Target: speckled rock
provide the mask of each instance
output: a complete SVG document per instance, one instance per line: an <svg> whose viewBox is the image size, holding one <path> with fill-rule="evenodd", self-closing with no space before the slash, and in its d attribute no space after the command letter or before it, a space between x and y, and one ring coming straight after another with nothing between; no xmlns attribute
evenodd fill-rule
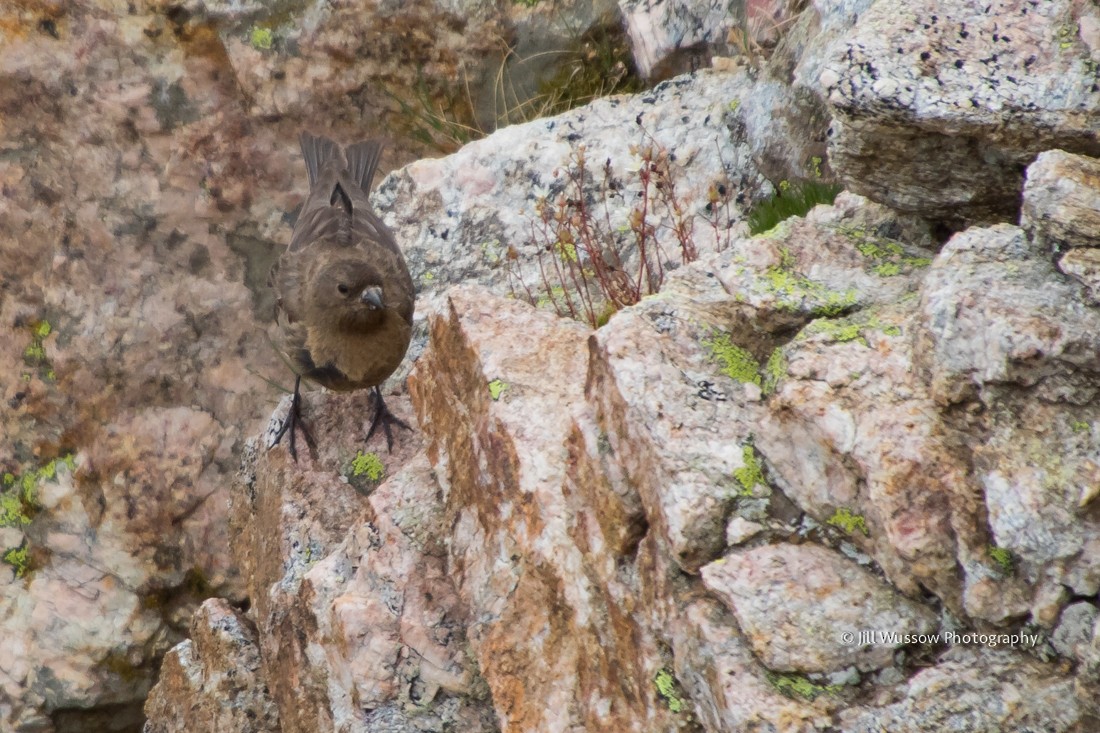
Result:
<svg viewBox="0 0 1100 733"><path fill-rule="evenodd" d="M1100 7L1071 0L1036 2L958 0L947 4L933 0L888 0L872 5L820 75L834 117L829 160L851 190L904 211L916 212L958 228L969 222L1015 221L1024 168L1042 151L1054 148L1096 156L1100 151L1100 98L1088 30L1100 16Z"/></svg>
<svg viewBox="0 0 1100 733"><path fill-rule="evenodd" d="M451 290L447 308L432 318L432 345L410 378L410 388L445 502L449 565L458 592L474 622L468 630L470 647L490 688L503 731L564 731L578 728L642 731L674 727L674 719L649 682L659 663L654 640L631 611L635 606L629 578L620 578L600 527L568 467L582 461L597 437L580 437L574 421L583 421L583 383L587 357L587 329L524 304L506 301L477 288L462 287Z"/></svg>
<svg viewBox="0 0 1100 733"><path fill-rule="evenodd" d="M256 629L248 619L222 599L210 599L202 604L192 619L189 639L174 647L165 657L157 684L151 692L145 708L147 719L143 733L272 733L279 730L277 710L269 696L262 672Z"/></svg>
<svg viewBox="0 0 1100 733"><path fill-rule="evenodd" d="M1086 716L1074 695L1072 680L1063 673L1014 652L957 646L947 654L942 664L920 672L900 688L901 699L878 708L857 708L840 714L839 727L847 733L877 733L884 730L915 733L931 730L964 730L976 733L1002 733L1006 731L1044 730L1053 733L1073 733L1092 729L1097 721Z"/></svg>
<svg viewBox="0 0 1100 733"><path fill-rule="evenodd" d="M1042 152L1027 169L1020 224L1032 238L1058 252L1078 247L1100 247L1100 162L1097 158L1071 154L1060 150Z"/></svg>
<svg viewBox="0 0 1100 733"><path fill-rule="evenodd" d="M729 52L729 34L737 25L737 12L744 16L744 4L733 0L673 0L669 1L637 0L620 0L620 6L631 41L634 59L640 74L645 78L658 80L705 66L714 52Z"/></svg>
<svg viewBox="0 0 1100 733"><path fill-rule="evenodd" d="M864 672L892 665L894 650L910 639L936 630L935 616L927 609L898 595L897 591L856 564L820 546L779 544L732 552L703 568L701 574L706 586L729 606L752 649L767 667L778 672L833 672L853 665ZM879 630L896 631L897 639L875 638L862 642L861 633Z"/></svg>

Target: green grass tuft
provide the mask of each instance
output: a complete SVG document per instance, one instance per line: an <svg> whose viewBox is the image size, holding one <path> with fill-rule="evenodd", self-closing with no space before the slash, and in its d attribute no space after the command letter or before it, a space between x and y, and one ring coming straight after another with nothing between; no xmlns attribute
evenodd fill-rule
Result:
<svg viewBox="0 0 1100 733"><path fill-rule="evenodd" d="M841 190L842 186L815 181L802 181L791 184L783 181L772 196L755 205L747 218L751 235L756 235L769 231L783 221L792 217L803 216L819 204L831 205Z"/></svg>

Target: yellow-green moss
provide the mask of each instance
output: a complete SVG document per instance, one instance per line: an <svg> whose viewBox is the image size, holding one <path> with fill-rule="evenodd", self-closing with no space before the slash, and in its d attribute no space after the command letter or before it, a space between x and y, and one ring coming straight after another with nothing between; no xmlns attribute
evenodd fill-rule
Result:
<svg viewBox="0 0 1100 733"><path fill-rule="evenodd" d="M709 352L712 359L721 365L720 372L741 383L761 385L761 377L759 373L759 364L749 351L734 344L728 334L716 333L711 338L704 340L702 344Z"/></svg>
<svg viewBox="0 0 1100 733"><path fill-rule="evenodd" d="M840 529L849 535L854 535L857 530L866 536L870 534L865 520L863 516L852 513L848 508L840 508L835 511L833 515L826 520L826 524L836 527Z"/></svg>
<svg viewBox="0 0 1100 733"><path fill-rule="evenodd" d="M249 37L249 42L252 47L258 50L269 50L273 47L274 39L274 34L271 29L262 27L254 27L250 30Z"/></svg>
<svg viewBox="0 0 1100 733"><path fill-rule="evenodd" d="M755 486L768 486L763 471L763 465L756 453L754 446L750 442L742 446L742 467L734 470L731 474L740 486L739 495L746 497L753 497Z"/></svg>
<svg viewBox="0 0 1100 733"><path fill-rule="evenodd" d="M385 468L383 462L377 454L372 452L364 453L358 450L356 457L352 460L351 467L353 476L358 477L363 476L372 481L378 481L385 474Z"/></svg>
<svg viewBox="0 0 1100 733"><path fill-rule="evenodd" d="M499 379L495 379L488 383L488 389L492 400L497 401L508 388L509 386L507 383Z"/></svg>
<svg viewBox="0 0 1100 733"><path fill-rule="evenodd" d="M774 393L780 381L786 376L789 365L785 354L781 348L775 348L764 365L763 372L763 391L765 395Z"/></svg>
<svg viewBox="0 0 1100 733"><path fill-rule="evenodd" d="M852 289L845 291L834 291L821 284L799 275L788 267L776 266L765 271L761 278L765 292L777 295L780 299L779 308L792 311L802 309L805 301L810 301L809 313L816 317L831 317L839 315L856 304L858 299L856 291Z"/></svg>
<svg viewBox="0 0 1100 733"><path fill-rule="evenodd" d="M877 262L871 270L881 277L890 277L898 275L905 269L925 268L931 264L931 258L905 255L905 250L900 242L873 234L860 227L852 226L840 226L837 231L850 239L856 248L863 256Z"/></svg>
<svg viewBox="0 0 1100 733"><path fill-rule="evenodd" d="M768 680L777 691L789 698L811 701L824 694L836 694L841 689L841 685L817 685L804 676L795 674L784 674L769 672L767 676Z"/></svg>
<svg viewBox="0 0 1100 733"><path fill-rule="evenodd" d="M991 545L987 548L990 557L1005 575L1009 575L1013 574L1015 568L1016 560L1015 556L1010 550Z"/></svg>
<svg viewBox="0 0 1100 733"><path fill-rule="evenodd" d="M25 576L29 569L29 555L28 546L24 543L23 545L6 550L0 557L7 564L13 568L17 578L21 578Z"/></svg>
<svg viewBox="0 0 1100 733"><path fill-rule="evenodd" d="M681 695L679 684L675 677L668 669L661 668L655 676L655 686L660 697L665 700L670 712L675 713L679 713L683 711L684 707L684 702Z"/></svg>
<svg viewBox="0 0 1100 733"><path fill-rule="evenodd" d="M1090 431L1090 426L1088 422L1079 420L1072 422L1071 427L1072 431L1076 433L1086 433Z"/></svg>
<svg viewBox="0 0 1100 733"><path fill-rule="evenodd" d="M901 329L896 325L884 322L876 315L862 313L853 317L838 319L819 319L809 324L803 331L803 336L822 335L827 341L835 343L858 342L865 346L869 345L863 333L875 330L892 337L901 335Z"/></svg>

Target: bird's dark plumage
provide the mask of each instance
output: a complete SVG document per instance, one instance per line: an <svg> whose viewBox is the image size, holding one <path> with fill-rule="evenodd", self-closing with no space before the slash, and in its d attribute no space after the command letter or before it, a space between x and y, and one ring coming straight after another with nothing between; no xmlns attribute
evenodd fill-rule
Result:
<svg viewBox="0 0 1100 733"><path fill-rule="evenodd" d="M415 290L405 260L392 235L370 206L369 193L383 147L376 141L365 141L348 146L345 152L332 140L303 133L300 141L311 188L300 213L289 246L273 268L269 279L276 297L276 316L282 349L298 375L334 390L376 389L376 413L370 434L381 424L390 442L389 422L398 422L385 407L378 386L398 368L411 339Z"/></svg>

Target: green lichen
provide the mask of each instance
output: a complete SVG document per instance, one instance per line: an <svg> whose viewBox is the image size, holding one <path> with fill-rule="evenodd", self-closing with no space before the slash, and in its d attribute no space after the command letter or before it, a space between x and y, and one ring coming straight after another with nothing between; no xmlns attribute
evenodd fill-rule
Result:
<svg viewBox="0 0 1100 733"><path fill-rule="evenodd" d="M759 364L749 351L732 343L730 335L722 333L715 333L710 339L706 339L702 343L708 350L712 359L721 365L720 372L740 383L761 385L761 377L759 373Z"/></svg>
<svg viewBox="0 0 1100 733"><path fill-rule="evenodd" d="M753 445L750 441L742 446L742 467L734 470L732 474L740 487L738 494L743 497L751 498L755 495L754 490L756 486L767 486L767 482L763 472L763 465L758 457Z"/></svg>
<svg viewBox="0 0 1100 733"><path fill-rule="evenodd" d="M740 108L741 102L739 98L733 98L728 104L728 108L730 112L735 112Z"/></svg>
<svg viewBox="0 0 1100 733"><path fill-rule="evenodd" d="M1076 433L1086 433L1090 431L1090 426L1088 422L1079 420L1072 422L1071 426L1071 430Z"/></svg>
<svg viewBox="0 0 1100 733"><path fill-rule="evenodd" d="M681 694L679 684L675 677L669 670L662 668L655 674L655 685L659 696L664 699L670 712L677 714L683 711L685 706Z"/></svg>
<svg viewBox="0 0 1100 733"><path fill-rule="evenodd" d="M488 387L491 398L495 401L499 400L502 394L508 389L509 385L505 382L499 379L495 379L488 383Z"/></svg>
<svg viewBox="0 0 1100 733"><path fill-rule="evenodd" d="M29 524L31 519L27 512L21 497L18 493L12 492L6 492L0 495L0 527L14 527L23 526Z"/></svg>
<svg viewBox="0 0 1100 733"><path fill-rule="evenodd" d="M422 276L422 280L426 282L432 282L435 278L435 274L430 271L426 271Z"/></svg>
<svg viewBox="0 0 1100 733"><path fill-rule="evenodd" d="M13 568L16 578L23 578L30 569L29 549L25 542L18 547L8 549L2 555L2 560Z"/></svg>
<svg viewBox="0 0 1100 733"><path fill-rule="evenodd" d="M901 328L896 325L884 322L875 314L863 313L853 317L841 319L819 319L809 324L802 333L801 337L820 336L832 343L840 343L857 342L865 346L869 346L865 334L870 331L878 331L888 336L895 337L901 335Z"/></svg>
<svg viewBox="0 0 1100 733"><path fill-rule="evenodd" d="M371 481L377 481L381 479L385 472L385 468L383 462L377 454L372 452L364 453L358 450L356 457L352 460L351 467L353 476L357 477L364 476Z"/></svg>
<svg viewBox="0 0 1100 733"><path fill-rule="evenodd" d="M789 365L785 354L781 348L775 348L764 365L763 372L763 394L768 395L774 393L780 381L786 376Z"/></svg>
<svg viewBox="0 0 1100 733"><path fill-rule="evenodd" d="M42 481L55 480L59 465L64 464L71 472L75 466L74 457L70 454L53 460L38 468L29 470L19 476L9 472L3 475L3 490L0 494L0 526L18 527L28 525L40 508L38 500L38 487Z"/></svg>
<svg viewBox="0 0 1100 733"><path fill-rule="evenodd" d="M249 43L254 49L261 50L269 50L273 47L274 39L274 34L271 29L262 27L253 27L249 33Z"/></svg>
<svg viewBox="0 0 1100 733"><path fill-rule="evenodd" d="M482 242L480 246L483 257L490 266L497 266L503 261L504 249L498 239Z"/></svg>
<svg viewBox="0 0 1100 733"><path fill-rule="evenodd" d="M840 529L849 535L854 535L857 530L866 536L870 535L866 522L863 516L852 513L848 508L840 508L835 511L833 515L826 520L826 524L836 527Z"/></svg>
<svg viewBox="0 0 1100 733"><path fill-rule="evenodd" d="M789 698L811 701L824 694L835 694L841 690L841 685L817 685L804 676L795 674L782 674L770 672L767 675L768 680L777 691Z"/></svg>
<svg viewBox="0 0 1100 733"><path fill-rule="evenodd" d="M805 278L787 267L776 266L770 268L763 273L760 281L764 290L779 297L778 308L790 311L797 311L806 307L808 301L810 314L816 317L833 317L841 314L855 305L858 299L856 291L852 289L845 291L832 291L822 284Z"/></svg>
<svg viewBox="0 0 1100 733"><path fill-rule="evenodd" d="M991 545L987 548L990 557L997 565L1004 575L1012 575L1015 569L1016 559L1014 555L1010 550Z"/></svg>
<svg viewBox="0 0 1100 733"><path fill-rule="evenodd" d="M898 241L876 235L860 227L852 226L840 226L837 231L851 240L858 251L865 257L875 261L872 271L882 277L892 277L901 274L905 270L927 267L931 264L931 258L910 256L906 254L903 245Z"/></svg>
<svg viewBox="0 0 1100 733"><path fill-rule="evenodd" d="M52 325L46 320L32 322L30 329L31 333L31 343L23 350L23 360L25 365L34 369L39 375L50 381L54 381L56 377L48 360L43 341L54 331ZM23 372L22 377L24 381L32 381L34 373Z"/></svg>

